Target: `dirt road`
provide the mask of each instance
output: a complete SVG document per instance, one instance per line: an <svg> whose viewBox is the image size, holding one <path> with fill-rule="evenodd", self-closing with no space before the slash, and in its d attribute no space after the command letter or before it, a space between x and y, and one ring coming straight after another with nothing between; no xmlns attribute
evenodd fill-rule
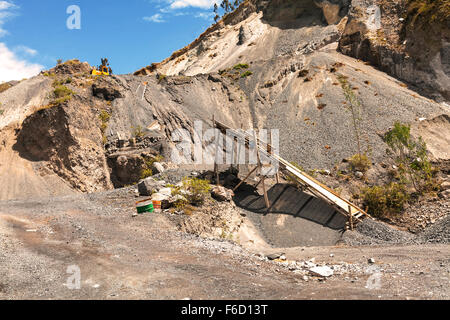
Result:
<svg viewBox="0 0 450 320"><path fill-rule="evenodd" d="M288 260L302 262L315 258L315 264L335 265L335 274L325 280L308 275L292 267L292 263L273 262L239 246L225 241L203 239L178 232L176 228L164 214L153 214L132 218L134 194L132 188L91 195L81 195L31 201L14 201L0 202L0 299L254 299L450 299L450 245L371 247L324 247L276 249L267 249L262 253L284 252ZM70 266L80 271L81 289L71 289L68 279L75 274L66 272ZM370 258L375 259L373 264L367 263Z"/></svg>

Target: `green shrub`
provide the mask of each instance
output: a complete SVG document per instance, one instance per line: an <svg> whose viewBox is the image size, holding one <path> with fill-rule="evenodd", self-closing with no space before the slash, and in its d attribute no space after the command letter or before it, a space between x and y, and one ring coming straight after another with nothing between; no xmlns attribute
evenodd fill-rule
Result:
<svg viewBox="0 0 450 320"><path fill-rule="evenodd" d="M247 69L249 68L249 65L248 64L244 64L240 63L236 65L233 68L234 70Z"/></svg>
<svg viewBox="0 0 450 320"><path fill-rule="evenodd" d="M102 123L108 123L111 117L110 113L108 111L104 110L103 109L100 113L99 117Z"/></svg>
<svg viewBox="0 0 450 320"><path fill-rule="evenodd" d="M153 172L152 169L148 168L143 168L141 172L140 179L145 179L149 177L153 176Z"/></svg>
<svg viewBox="0 0 450 320"><path fill-rule="evenodd" d="M363 197L365 205L368 206L368 213L376 217L381 218L388 217L389 215L402 212L406 203L408 202L409 196L404 185L396 183L391 183L384 186L376 186L369 188L365 189L363 193Z"/></svg>
<svg viewBox="0 0 450 320"><path fill-rule="evenodd" d="M245 78L253 74L251 71L245 71L241 76L241 78Z"/></svg>
<svg viewBox="0 0 450 320"><path fill-rule="evenodd" d="M54 97L57 98L61 98L73 95L75 93L64 85L57 85L53 92Z"/></svg>
<svg viewBox="0 0 450 320"><path fill-rule="evenodd" d="M357 171L366 172L371 167L372 163L366 154L356 154L351 157L351 158L349 162L352 169Z"/></svg>
<svg viewBox="0 0 450 320"><path fill-rule="evenodd" d="M4 110L2 109L0 109L0 116L4 114Z"/></svg>
<svg viewBox="0 0 450 320"><path fill-rule="evenodd" d="M433 183L433 169L431 163L428 158L426 144L421 137L414 139L410 133L410 126L396 122L393 129L385 135L385 142L389 145L388 153L392 153L399 168L400 180L405 183L411 183L417 192L421 194L429 190Z"/></svg>
<svg viewBox="0 0 450 320"><path fill-rule="evenodd" d="M439 23L448 21L450 17L450 2L447 0L408 0L407 6L408 24L412 27L422 27L429 26L434 23Z"/></svg>
<svg viewBox="0 0 450 320"><path fill-rule="evenodd" d="M133 133L132 131L133 137L137 138L141 138L145 135L143 130L142 126L139 125L135 127L132 127Z"/></svg>
<svg viewBox="0 0 450 320"><path fill-rule="evenodd" d="M153 173L152 168L154 163L163 161L164 159L165 158L160 155L158 155L154 157L145 157L144 159L144 163L142 171L141 169L141 174L140 178L143 179L147 178L148 177L153 176Z"/></svg>
<svg viewBox="0 0 450 320"><path fill-rule="evenodd" d="M185 177L182 182L182 188L188 193L184 195L190 204L197 205L202 205L204 202L206 197L209 193L211 188L209 181L196 178L189 178Z"/></svg>
<svg viewBox="0 0 450 320"><path fill-rule="evenodd" d="M102 141L105 146L107 142L107 138L105 134L106 130L108 126L109 120L110 122L111 115L108 111L104 110L103 109L100 113L99 118L101 122L100 129L101 129L102 137Z"/></svg>
<svg viewBox="0 0 450 320"><path fill-rule="evenodd" d="M66 96L56 99L53 100L50 105L51 107L53 106L57 106L71 100L71 96Z"/></svg>
<svg viewBox="0 0 450 320"><path fill-rule="evenodd" d="M168 77L164 74L160 74L158 77L158 84L160 84Z"/></svg>
<svg viewBox="0 0 450 320"><path fill-rule="evenodd" d="M361 135L362 129L361 131L362 119L362 104L358 96L354 92L350 83L348 82L346 77L340 74L338 76L338 80L341 85L344 96L346 100L345 108L351 113L352 127L356 142L358 155L362 156L362 150L361 139L362 139Z"/></svg>

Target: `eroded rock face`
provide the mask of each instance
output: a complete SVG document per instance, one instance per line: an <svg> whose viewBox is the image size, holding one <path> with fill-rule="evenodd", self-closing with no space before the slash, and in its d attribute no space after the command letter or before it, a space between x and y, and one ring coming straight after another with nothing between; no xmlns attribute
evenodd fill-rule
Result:
<svg viewBox="0 0 450 320"><path fill-rule="evenodd" d="M421 89L431 97L439 99L450 99L450 70L449 66L450 56L450 42L449 37L450 31L448 22L432 22L425 18L420 22L408 9L407 2L397 0L388 2L379 0L371 2L360 0L353 0L348 17L349 19L339 43L339 50L345 54L368 62L384 71Z"/></svg>
<svg viewBox="0 0 450 320"><path fill-rule="evenodd" d="M118 98L122 98L121 89L119 85L111 78L99 78L92 86L93 95L96 97L109 101L112 101Z"/></svg>
<svg viewBox="0 0 450 320"><path fill-rule="evenodd" d="M74 189L84 192L93 192L112 188L103 148L101 144L102 139L100 130L96 122L96 118L89 107L72 102L55 107L38 111L26 118L18 135L17 143L14 147L20 154L24 158L45 163L48 168L69 183Z"/></svg>

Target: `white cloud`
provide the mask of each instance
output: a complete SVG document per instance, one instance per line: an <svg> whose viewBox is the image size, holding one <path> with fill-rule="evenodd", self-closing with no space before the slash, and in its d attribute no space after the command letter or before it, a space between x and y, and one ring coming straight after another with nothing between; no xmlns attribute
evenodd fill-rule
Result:
<svg viewBox="0 0 450 320"><path fill-rule="evenodd" d="M201 18L207 20L212 20L214 16L214 13L212 12L200 12L195 15L195 18Z"/></svg>
<svg viewBox="0 0 450 320"><path fill-rule="evenodd" d="M146 21L158 23L162 23L166 21L164 20L162 15L158 13L156 14L155 14L149 17L144 17L143 19Z"/></svg>
<svg viewBox="0 0 450 320"><path fill-rule="evenodd" d="M0 42L0 82L15 80L19 80L37 75L45 67L39 64L31 63L19 57L20 55L29 56L35 56L38 52L35 50L25 46L16 46L13 50L9 49L5 43ZM15 10L20 8L12 2L14 1L6 1L2 0L0 3L0 38L9 34L3 27L7 20L15 16L16 14Z"/></svg>
<svg viewBox="0 0 450 320"><path fill-rule="evenodd" d="M14 52L19 53L25 53L23 54L30 56L34 56L38 54L37 50L32 49L28 47L22 45L14 48Z"/></svg>
<svg viewBox="0 0 450 320"><path fill-rule="evenodd" d="M3 10L12 9L10 8L15 8L18 7L11 2L5 1L0 1L0 11Z"/></svg>
<svg viewBox="0 0 450 320"><path fill-rule="evenodd" d="M37 75L44 68L42 65L30 63L24 60L19 59L5 44L0 42L0 82L14 80L19 80Z"/></svg>
<svg viewBox="0 0 450 320"><path fill-rule="evenodd" d="M3 37L9 33L4 29L3 30L3 26L7 19L13 17L14 15L11 11L7 11L9 10L18 8L16 5L9 1L0 1L0 38Z"/></svg>
<svg viewBox="0 0 450 320"><path fill-rule="evenodd" d="M175 9L190 7L196 7L206 9L211 8L214 4L220 2L217 0L174 0L176 1L171 1L170 8Z"/></svg>

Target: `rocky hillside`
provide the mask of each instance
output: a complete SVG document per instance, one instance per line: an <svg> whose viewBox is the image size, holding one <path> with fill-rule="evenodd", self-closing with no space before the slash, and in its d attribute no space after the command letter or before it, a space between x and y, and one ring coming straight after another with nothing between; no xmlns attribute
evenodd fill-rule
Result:
<svg viewBox="0 0 450 320"><path fill-rule="evenodd" d="M32 195L47 195L97 191L133 184L141 178L143 170L153 169L152 164L162 156L169 162L173 147L172 136L175 129L182 128L194 133L194 120L202 120L207 128L213 117L234 127L280 129L280 155L309 169L330 169L356 153L351 118L339 80L346 79L362 104L362 131L365 149L369 150L374 164L386 160L386 145L381 138L397 120L412 124L415 133L424 137L436 163L448 163L448 134L450 126L449 106L444 100L448 98L448 72L445 59L436 60L411 54L404 60L396 59L408 55L408 39L412 34L397 26L393 18L409 23L414 11L408 11L410 1L277 1L249 0L206 31L195 41L163 61L140 70L133 75L95 77L89 76L90 66L75 60L69 61L28 80L13 84L0 93L0 186L0 199L26 198ZM436 39L434 50L439 47L439 57L447 57L445 31L440 43ZM387 41L375 42L371 34L382 34L383 29ZM381 23L376 21L378 7L381 11ZM416 41L427 38L415 33ZM388 46L392 41L403 46ZM208 150L210 141L203 145Z"/></svg>
<svg viewBox="0 0 450 320"><path fill-rule="evenodd" d="M307 54L334 41L339 43L338 51L366 62L422 91L429 96L441 101L450 99L449 58L450 4L444 0L433 1L429 0L311 0L289 1L269 1L251 0L245 2L234 12L225 16L221 21L210 28L191 44L173 54L168 59L140 70L135 74L147 74L155 72L172 75L179 74L193 75L200 73L207 73L224 69L243 60L253 62L286 56Z"/></svg>

